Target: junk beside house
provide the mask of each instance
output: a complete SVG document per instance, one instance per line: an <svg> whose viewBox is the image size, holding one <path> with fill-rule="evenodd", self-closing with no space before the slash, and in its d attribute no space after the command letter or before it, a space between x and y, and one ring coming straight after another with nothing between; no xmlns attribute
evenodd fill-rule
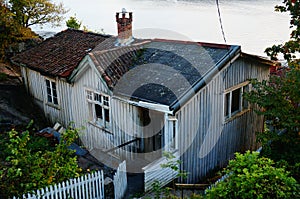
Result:
<svg viewBox="0 0 300 199"><path fill-rule="evenodd" d="M53 128L49 127L43 129L38 132L37 135L43 136L48 138L52 137L56 139L59 143L61 140L61 133L66 130L64 128L60 126L57 122ZM73 150L75 150L75 154L79 156L83 156L87 154L88 152L87 150L82 148L75 143L72 143L68 148L68 149Z"/></svg>
<svg viewBox="0 0 300 199"><path fill-rule="evenodd" d="M54 195L58 195L63 197L67 196L71 196L73 198L82 198L85 194L86 198L92 197L93 198L121 198L125 195L127 188L127 181L126 164L126 160L116 166L116 169L113 169L104 165L95 158L88 151L77 144L73 142L68 148L75 151L75 153L78 157L78 165L85 170L99 170L94 174L88 174L77 179L71 179L63 183L58 184L53 186L53 190L51 190L52 186L48 188L39 190L35 195L25 195L29 198L34 198L37 196L49 196L51 199ZM46 138L53 139L57 142L62 141L62 134L67 130L59 123L57 121L53 127L47 127L42 129L35 134ZM84 191L84 186L89 187Z"/></svg>

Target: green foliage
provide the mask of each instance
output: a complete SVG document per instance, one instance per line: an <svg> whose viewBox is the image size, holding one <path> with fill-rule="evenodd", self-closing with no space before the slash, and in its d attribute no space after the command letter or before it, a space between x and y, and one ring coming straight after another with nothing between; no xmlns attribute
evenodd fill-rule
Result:
<svg viewBox="0 0 300 199"><path fill-rule="evenodd" d="M66 24L68 28L72 28L78 30L80 29L82 22L79 21L76 17L77 16L71 16L66 22Z"/></svg>
<svg viewBox="0 0 300 199"><path fill-rule="evenodd" d="M225 170L225 174L230 176L223 181L216 184L216 186L207 191L206 198L210 198L214 199L219 198L241 198L245 199L260 198L300 198L299 185L295 179L289 176L289 173L283 168L278 168L274 167L274 163L271 159L260 157L258 152L252 152L248 151L244 154L236 153L236 159L230 161L228 166Z"/></svg>
<svg viewBox="0 0 300 199"><path fill-rule="evenodd" d="M29 27L33 25L37 25L52 24L52 26L59 26L61 21L63 20L63 16L67 11L63 8L63 4L56 4L49 0L1 0L0 3L0 60L3 60L5 57L5 50L11 45L15 43L23 41L30 38L35 38L38 36L33 33Z"/></svg>
<svg viewBox="0 0 300 199"><path fill-rule="evenodd" d="M37 36L28 28L23 27L23 26L16 21L14 13L5 5L3 0L1 1L0 2L0 60L4 60L5 51L9 46L10 45L16 42L24 41L25 40L29 38L33 38Z"/></svg>
<svg viewBox="0 0 300 199"><path fill-rule="evenodd" d="M181 162L180 160L173 160L177 157L174 154L166 151L165 152L164 150L163 155L167 160L167 163L159 165L162 167L160 168L169 168L176 172L177 173L176 178L178 178L180 177L184 179L187 178L188 174L187 172L183 171L180 170L180 166ZM157 180L155 181L154 181L152 185L152 189L155 195L154 198L157 199L161 198L163 195L163 198L178 198L170 193L172 189L173 188L167 187L162 188L162 183Z"/></svg>
<svg viewBox="0 0 300 199"><path fill-rule="evenodd" d="M58 4L53 3L51 0L4 0L7 6L13 14L13 16L17 23L24 27L29 27L33 25L37 25L52 24L52 26L59 26L61 21L63 20L63 15L68 11L64 9L64 8L62 3Z"/></svg>
<svg viewBox="0 0 300 199"><path fill-rule="evenodd" d="M298 88L300 88L300 71L296 69L291 69L284 77L272 76L269 81L263 80L265 81L259 82L256 80L252 80L253 90L245 95L245 96L249 102L257 104L259 108L255 111L258 113L265 116L269 123L270 129L262 133L263 135L260 141L265 145L268 140L280 140L285 143L293 142L291 143L296 145L299 141L299 132L298 130L300 126L300 110L299 106L300 100L300 94ZM280 135L277 132L281 130L285 130L286 132Z"/></svg>
<svg viewBox="0 0 300 199"><path fill-rule="evenodd" d="M163 191L162 187L161 189L161 184L160 182L156 180L156 182L155 180L152 184L152 189L155 195L154 194L154 199L159 199Z"/></svg>
<svg viewBox="0 0 300 199"><path fill-rule="evenodd" d="M272 59L277 60L278 53L279 54L283 54L284 58L288 61L290 62L294 62L293 59L296 59L296 54L294 53L300 52L300 11L299 13L300 7L300 2L297 0L284 0L283 3L284 5L277 6L276 5L275 10L279 12L285 12L289 13L291 17L290 22L291 33L290 36L290 40L286 42L283 44L278 45L274 45L271 47L266 49L266 51L265 51ZM297 66L299 64L299 60L294 63L298 62Z"/></svg>
<svg viewBox="0 0 300 199"><path fill-rule="evenodd" d="M83 31L88 32L92 32L100 34L105 34L104 30L102 28L100 31L96 30L92 30L90 29L85 25L83 25L82 27L82 22L77 19L75 14L75 16L71 16L66 22L66 26L69 28L75 29L77 30L81 29L81 25Z"/></svg>
<svg viewBox="0 0 300 199"><path fill-rule="evenodd" d="M65 133L61 134L63 140L54 147L52 147L43 140L43 138L33 138L27 130L23 132L18 132L12 129L9 133L9 138L6 144L5 156L0 156L6 158L1 160L3 163L0 167L0 178L1 182L0 187L0 195L8 197L16 196L60 182L71 178L78 177L81 171L77 163L77 158L72 151L67 148L74 140L77 134L76 130L67 129Z"/></svg>
<svg viewBox="0 0 300 199"><path fill-rule="evenodd" d="M265 118L268 122L268 128L263 132L258 132L258 141L262 143L263 147L262 156L268 157L276 161L283 162L287 162L287 169L290 170L294 177L299 181L300 172L297 166L300 162L300 94L299 90L300 86L300 62L299 58L300 48L300 2L295 0L284 0L283 5L275 7L276 11L289 13L291 17L290 24L291 31L290 40L282 44L273 46L266 49L266 53L275 61L279 55L282 55L287 62L290 69L285 71L281 76L271 76L270 80L259 82L255 80L252 81L253 89L251 92L245 95L248 101L257 105L258 105L257 113L265 116Z"/></svg>
<svg viewBox="0 0 300 199"><path fill-rule="evenodd" d="M177 176L176 176L177 178L182 177L180 178L186 179L188 177L188 173L184 171L181 171L180 168L181 161L179 160L174 160L176 157L172 153L164 151L163 154L164 158L165 156L167 160L167 163L159 165L163 168L169 168L176 172L177 172Z"/></svg>

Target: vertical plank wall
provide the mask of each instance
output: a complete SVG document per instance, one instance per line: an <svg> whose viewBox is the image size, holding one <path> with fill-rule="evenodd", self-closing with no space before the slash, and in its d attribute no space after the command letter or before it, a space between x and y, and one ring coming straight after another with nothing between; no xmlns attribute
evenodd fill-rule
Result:
<svg viewBox="0 0 300 199"><path fill-rule="evenodd" d="M235 151L243 151L256 147L255 140L255 132L260 131L263 126L262 118L256 115L253 111L249 110L229 121L225 121L224 116L224 90L241 83L252 78L256 78L260 80L268 78L269 68L265 66L259 66L242 58L240 58L224 69L201 90L184 106L177 112L179 133L179 149L181 153L181 169L189 172L188 180L182 180L188 183L193 183L197 182L206 175L213 169L220 166L225 166L228 160L233 157Z"/></svg>
<svg viewBox="0 0 300 199"><path fill-rule="evenodd" d="M70 109L69 104L65 99L69 99L70 85L63 81L58 79L52 79L56 80L57 86L59 105L57 106L53 106L47 102L47 94L46 89L45 76L41 75L40 73L24 67L21 67L22 74L24 78L25 82L24 83L29 93L34 99L37 104L44 110L45 115L52 123L59 122L66 126L68 123L71 113L69 113Z"/></svg>
<svg viewBox="0 0 300 199"><path fill-rule="evenodd" d="M88 106L85 95L85 88L87 88L108 94L111 96L111 93L108 89L103 81L95 72L91 67L88 67L87 71L74 83L71 95L73 121L77 127L84 127L83 134L81 134L81 138L85 146L89 149L99 149L104 151L108 150L133 139L141 134L141 130L139 125L137 125L139 122L138 108L137 107L121 101L112 97L110 103L110 113L111 125L110 129L104 129L88 121L89 116L88 110ZM126 157L132 158L130 151L133 150L137 150L137 143L132 143L120 149L110 152L116 155L121 159Z"/></svg>

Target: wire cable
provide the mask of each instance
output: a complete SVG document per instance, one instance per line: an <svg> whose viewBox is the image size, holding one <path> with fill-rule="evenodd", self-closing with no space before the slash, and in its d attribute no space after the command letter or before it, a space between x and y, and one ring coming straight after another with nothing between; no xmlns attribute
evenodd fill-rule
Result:
<svg viewBox="0 0 300 199"><path fill-rule="evenodd" d="M219 21L222 33L222 34L225 44L227 43L224 30L222 21L220 9L219 2L220 1L216 0L216 2L218 13Z"/></svg>

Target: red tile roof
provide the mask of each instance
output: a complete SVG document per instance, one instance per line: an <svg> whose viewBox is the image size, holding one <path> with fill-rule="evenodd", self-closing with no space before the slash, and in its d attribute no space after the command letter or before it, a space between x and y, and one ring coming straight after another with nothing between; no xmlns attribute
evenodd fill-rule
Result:
<svg viewBox="0 0 300 199"><path fill-rule="evenodd" d="M68 77L75 68L84 57L87 54L99 44L111 36L109 36L87 32L71 29L67 29L46 40L37 46L30 49L19 54L12 58L13 63L27 67L40 72L47 75L54 76L64 77Z"/></svg>

